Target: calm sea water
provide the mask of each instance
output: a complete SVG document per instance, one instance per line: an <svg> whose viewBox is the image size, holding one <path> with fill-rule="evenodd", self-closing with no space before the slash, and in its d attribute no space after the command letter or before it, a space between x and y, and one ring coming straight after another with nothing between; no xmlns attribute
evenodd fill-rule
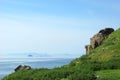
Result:
<svg viewBox="0 0 120 80"><path fill-rule="evenodd" d="M28 65L32 67L33 68L52 68L57 67L70 63L71 60L73 60L73 58L1 58L0 61L0 79L9 74L15 71L13 70L19 65Z"/></svg>

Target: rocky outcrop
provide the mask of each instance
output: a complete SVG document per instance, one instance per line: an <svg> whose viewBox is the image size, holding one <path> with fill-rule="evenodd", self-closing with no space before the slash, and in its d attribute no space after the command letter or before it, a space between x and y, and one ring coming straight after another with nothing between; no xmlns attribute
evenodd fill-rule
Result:
<svg viewBox="0 0 120 80"><path fill-rule="evenodd" d="M115 30L112 28L106 28L101 30L90 39L90 45L87 45L85 46L86 50L86 54L89 54L90 51L101 45L103 41L107 38L108 38L108 36Z"/></svg>
<svg viewBox="0 0 120 80"><path fill-rule="evenodd" d="M31 70L31 67L27 65L21 66L23 65L19 65L19 67L18 65L16 69L15 67L15 71L26 70Z"/></svg>
<svg viewBox="0 0 120 80"><path fill-rule="evenodd" d="M89 53L91 49L92 51L92 49L91 45L86 45L85 47L87 56Z"/></svg>

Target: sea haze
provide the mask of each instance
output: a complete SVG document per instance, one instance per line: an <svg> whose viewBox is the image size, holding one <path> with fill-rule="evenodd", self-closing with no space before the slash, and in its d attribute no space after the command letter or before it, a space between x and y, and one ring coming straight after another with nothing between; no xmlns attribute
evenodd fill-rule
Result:
<svg viewBox="0 0 120 80"><path fill-rule="evenodd" d="M5 76L6 76L11 73L15 71L13 70L19 65L28 65L32 67L33 68L50 68L59 67L63 65L65 65L69 63L70 63L71 60L73 60L73 58L34 58L30 57L32 58L0 58L0 79L4 77Z"/></svg>

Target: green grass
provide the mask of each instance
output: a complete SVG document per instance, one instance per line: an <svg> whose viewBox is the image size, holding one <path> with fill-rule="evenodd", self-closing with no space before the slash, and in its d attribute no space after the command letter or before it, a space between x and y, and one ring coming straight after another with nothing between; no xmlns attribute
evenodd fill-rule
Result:
<svg viewBox="0 0 120 80"><path fill-rule="evenodd" d="M96 74L97 75L100 77L96 80L120 80L120 70L103 70L101 71L97 71Z"/></svg>

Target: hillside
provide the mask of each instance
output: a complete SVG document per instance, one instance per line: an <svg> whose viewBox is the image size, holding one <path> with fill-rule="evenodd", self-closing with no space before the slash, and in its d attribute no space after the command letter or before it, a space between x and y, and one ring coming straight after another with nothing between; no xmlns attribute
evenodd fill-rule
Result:
<svg viewBox="0 0 120 80"><path fill-rule="evenodd" d="M95 60L102 61L107 61L113 59L119 59L120 57L120 49L119 51L120 47L120 29L118 29L118 30L114 32L110 35L108 39L105 40L101 46L92 51L91 50L91 55L89 55L89 57Z"/></svg>
<svg viewBox="0 0 120 80"><path fill-rule="evenodd" d="M102 44L89 52L89 55L84 55L79 58L78 58L74 60L69 64L64 66L52 69L36 69L20 71L14 72L14 73L9 75L2 79L5 80L119 80L120 78L119 71L120 73L120 29L118 29L108 36L108 38L102 42ZM112 76L116 74L118 76Z"/></svg>

